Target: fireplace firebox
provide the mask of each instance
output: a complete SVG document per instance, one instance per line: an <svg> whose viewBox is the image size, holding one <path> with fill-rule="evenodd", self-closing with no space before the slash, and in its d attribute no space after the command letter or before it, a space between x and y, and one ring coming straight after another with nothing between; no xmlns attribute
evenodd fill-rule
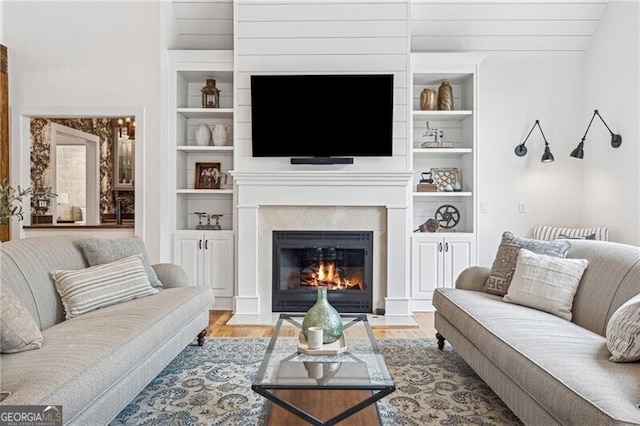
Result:
<svg viewBox="0 0 640 426"><path fill-rule="evenodd" d="M372 313L372 277L373 231L273 231L273 281L272 308L273 312L305 312L316 302L318 286L325 286L328 290L328 299L332 306L342 313Z"/></svg>

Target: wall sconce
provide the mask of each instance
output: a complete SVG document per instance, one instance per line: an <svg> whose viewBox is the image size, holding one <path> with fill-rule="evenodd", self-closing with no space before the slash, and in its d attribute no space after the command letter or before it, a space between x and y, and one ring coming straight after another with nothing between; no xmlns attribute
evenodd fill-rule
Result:
<svg viewBox="0 0 640 426"><path fill-rule="evenodd" d="M614 134L596 109L589 123L584 135L581 140L577 147L571 152L570 156L579 159L583 159L584 154L583 150L584 144L585 139L592 123L596 115L598 116L605 126L609 132L611 136L611 143L612 147L617 148L621 145L622 139L620 134Z"/></svg>
<svg viewBox="0 0 640 426"><path fill-rule="evenodd" d="M527 149L525 144L536 126L538 127L543 138L545 143L545 149L541 159L542 162L545 163L553 162L554 158L550 150L549 145L543 132L538 120L536 120L530 131L521 145L517 145L514 151L517 156L521 157L527 154Z"/></svg>
<svg viewBox="0 0 640 426"><path fill-rule="evenodd" d="M135 120L129 117L123 119L121 118L117 119L117 125L119 132L119 137L123 137L123 129L125 135L131 140L135 139Z"/></svg>

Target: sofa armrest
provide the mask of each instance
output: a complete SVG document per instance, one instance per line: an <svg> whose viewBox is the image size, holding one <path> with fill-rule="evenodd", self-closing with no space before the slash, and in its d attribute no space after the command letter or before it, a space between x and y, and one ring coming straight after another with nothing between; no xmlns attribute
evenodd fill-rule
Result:
<svg viewBox="0 0 640 426"><path fill-rule="evenodd" d="M186 287L191 286L188 275L183 268L176 264L169 263L153 264L152 267L156 273L164 288Z"/></svg>
<svg viewBox="0 0 640 426"><path fill-rule="evenodd" d="M489 276L490 268L479 266L471 266L460 273L455 282L455 288L460 289L478 291L483 291L484 286Z"/></svg>

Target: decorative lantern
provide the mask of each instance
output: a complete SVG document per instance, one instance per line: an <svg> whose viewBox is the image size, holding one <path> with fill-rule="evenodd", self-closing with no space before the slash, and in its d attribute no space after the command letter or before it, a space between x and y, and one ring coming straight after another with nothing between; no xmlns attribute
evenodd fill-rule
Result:
<svg viewBox="0 0 640 426"><path fill-rule="evenodd" d="M219 108L219 102L220 90L216 87L216 83L215 79L206 79L206 86L202 88L202 108Z"/></svg>

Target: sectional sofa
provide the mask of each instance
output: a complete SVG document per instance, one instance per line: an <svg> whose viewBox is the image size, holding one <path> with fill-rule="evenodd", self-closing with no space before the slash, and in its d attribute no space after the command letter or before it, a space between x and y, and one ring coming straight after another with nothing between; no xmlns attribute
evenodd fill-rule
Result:
<svg viewBox="0 0 640 426"><path fill-rule="evenodd" d="M64 237L37 237L3 243L0 247L0 269L3 289L8 288L31 314L42 334L41 348L14 353L1 353L0 390L11 393L0 404L15 405L62 405L63 424L86 425L108 424L186 345L193 343L198 335L202 339L209 320L209 308L214 301L211 288L189 286L185 272L176 265L168 264L152 265L163 287L154 294L88 312L65 320L65 309L52 279L52 270L81 270L89 266L76 236Z"/></svg>

